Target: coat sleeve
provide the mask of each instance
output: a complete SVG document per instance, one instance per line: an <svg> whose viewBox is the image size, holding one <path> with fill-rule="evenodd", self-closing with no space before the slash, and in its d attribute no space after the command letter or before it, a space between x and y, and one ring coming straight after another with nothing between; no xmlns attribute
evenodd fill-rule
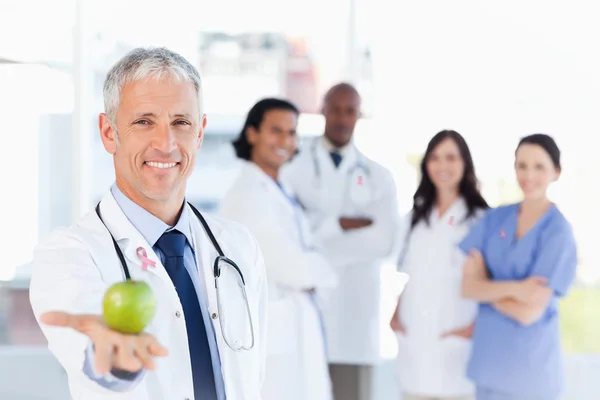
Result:
<svg viewBox="0 0 600 400"><path fill-rule="evenodd" d="M392 256L401 245L402 225L399 213L396 188L393 178L386 170L382 170L384 174L381 178L382 192L381 201L375 205L373 212L373 222L370 226L355 230L343 231L339 225L339 215L331 216L323 219L322 223L316 226L314 233L318 241L324 244L333 265L343 265L368 264L376 260L382 260Z"/></svg>
<svg viewBox="0 0 600 400"><path fill-rule="evenodd" d="M306 188L310 186L310 181L314 179L314 168L310 162L310 158L305 154L301 154L281 168L280 177L298 198L299 201L302 205ZM321 242L325 239L342 235L344 232L340 225L338 215L323 215L319 209L317 213L309 212L307 215L313 235L317 241ZM310 151L306 147L303 152ZM308 167L310 172L305 171Z"/></svg>
<svg viewBox="0 0 600 400"><path fill-rule="evenodd" d="M87 246L66 228L57 231L35 248L33 258L33 269L30 285L30 301L36 319L47 340L49 349L68 374L69 379L87 383L88 389L103 394L132 390L141 380L139 375L129 379L121 379L111 374L99 376L91 365L93 353L88 352L91 344L88 337L74 330L44 325L40 320L40 315L50 311L62 311L74 314L86 314L101 315L103 296L108 287L104 282Z"/></svg>
<svg viewBox="0 0 600 400"><path fill-rule="evenodd" d="M302 248L290 235L282 231L276 212L270 207L270 203L257 191L245 191L243 203L238 199L224 200L220 212L222 216L237 221L246 227L256 239L261 249L265 261L267 277L270 282L300 290L334 287L337 283L337 278L330 265L320 253Z"/></svg>

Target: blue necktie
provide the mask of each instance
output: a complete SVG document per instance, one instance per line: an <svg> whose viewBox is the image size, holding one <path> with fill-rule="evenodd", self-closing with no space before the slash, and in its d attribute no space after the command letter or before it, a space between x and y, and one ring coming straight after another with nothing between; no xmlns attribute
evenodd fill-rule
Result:
<svg viewBox="0 0 600 400"><path fill-rule="evenodd" d="M164 254L165 258L164 266L175 287L182 305L185 318L192 369L195 398L203 400L216 400L217 398L214 375L209 344L197 294L191 278L184 264L184 251L186 243L186 237L176 229L163 234L156 243L156 247Z"/></svg>
<svg viewBox="0 0 600 400"><path fill-rule="evenodd" d="M331 154L330 155L332 160L336 168L338 167L342 160L342 157L340 153L333 151L329 153Z"/></svg>

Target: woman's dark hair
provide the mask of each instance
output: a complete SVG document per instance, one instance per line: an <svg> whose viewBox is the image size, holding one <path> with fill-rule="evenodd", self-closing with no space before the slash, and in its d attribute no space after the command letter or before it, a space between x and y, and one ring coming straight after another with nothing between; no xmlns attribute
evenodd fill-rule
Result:
<svg viewBox="0 0 600 400"><path fill-rule="evenodd" d="M274 110L287 110L293 112L297 115L300 114L299 110L290 102L282 99L272 98L267 98L259 101L248 112L246 120L239 136L236 140L232 142L234 148L236 153L237 157L246 160L251 160L252 146L247 139L247 131L249 127L253 127L258 130L267 112Z"/></svg>
<svg viewBox="0 0 600 400"><path fill-rule="evenodd" d="M555 168L559 170L561 169L560 154L561 156L560 150L552 137L547 134L533 134L522 138L519 143L515 152L524 144L530 144L537 145L544 149L550 157Z"/></svg>
<svg viewBox="0 0 600 400"><path fill-rule="evenodd" d="M422 219L428 222L428 218L435 204L437 195L435 186L428 174L426 166L431 154L440 143L447 139L453 140L457 145L464 164L464 169L463 176L459 185L459 193L464 199L468 208L467 218L473 216L478 209L485 209L489 207L479 190L474 165L470 151L466 142L462 136L457 132L452 130L443 130L435 135L430 141L428 145L420 166L421 172L421 181L413 197L414 201L412 211L411 230Z"/></svg>

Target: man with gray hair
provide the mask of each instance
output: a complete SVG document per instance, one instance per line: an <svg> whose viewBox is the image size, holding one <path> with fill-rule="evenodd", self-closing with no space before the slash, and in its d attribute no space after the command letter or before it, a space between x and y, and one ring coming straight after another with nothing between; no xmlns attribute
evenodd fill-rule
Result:
<svg viewBox="0 0 600 400"><path fill-rule="evenodd" d="M108 74L104 87L105 112L99 116L100 135L105 149L114 159L115 183L96 208L70 227L55 230L35 248L30 293L31 305L52 352L66 371L73 397L86 400L99 399L156 400L161 399L258 400L264 375L267 297L265 268L261 251L247 229L234 222L216 216L204 216L185 200L186 182L193 170L207 120L203 112L201 78L195 67L178 54L164 48L134 49L115 64ZM151 288L157 300L154 318L141 334L125 334L109 328L103 320L103 298L109 286L124 281L143 282Z"/></svg>

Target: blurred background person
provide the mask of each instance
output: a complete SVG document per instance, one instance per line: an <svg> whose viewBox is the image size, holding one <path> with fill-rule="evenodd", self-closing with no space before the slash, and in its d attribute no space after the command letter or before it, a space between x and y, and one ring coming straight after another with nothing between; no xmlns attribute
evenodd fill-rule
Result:
<svg viewBox="0 0 600 400"><path fill-rule="evenodd" d="M380 339L382 322L381 313L381 267L396 247L399 222L395 183L390 172L361 153L351 140L361 112L361 97L354 87L346 83L334 85L324 96L322 111L325 118L324 134L308 142L284 169L283 180L291 186L308 216L314 233L339 277L339 286L327 293L324 308L328 353L335 398L341 400L368 399L371 391L372 367L381 361Z"/></svg>
<svg viewBox="0 0 600 400"><path fill-rule="evenodd" d="M391 322L391 327L397 334L399 348L397 361L399 381L404 400L462 400L473 399L474 387L466 377L466 366L470 352L472 331L477 306L475 302L461 298L462 267L465 259L457 245L488 206L479 191L473 162L468 145L460 134L451 130L445 130L436 134L429 143L421 163L421 180L414 195L414 205L407 218L408 230L399 264L400 269L410 275L410 282L402 294Z"/></svg>
<svg viewBox="0 0 600 400"><path fill-rule="evenodd" d="M561 171L560 151L552 137L542 134L535 134L522 138L516 150L515 169L518 182L523 192L522 202L492 209L485 214L460 244L461 249L469 255L465 264L462 290L465 297L480 302L474 331L472 355L468 367L468 375L477 385L477 400L558 400L564 388L563 365L559 324L559 299L567 294L576 274L577 262L577 248L570 224L555 204L547 198L548 186L559 178Z"/></svg>
<svg viewBox="0 0 600 400"><path fill-rule="evenodd" d="M243 128L234 145L237 156L244 161L240 175L222 200L220 214L245 225L256 238L263 252L266 266L270 302L269 306L266 379L263 389L263 400L330 400L332 395L326 357L322 323L316 297L318 290L336 285L336 277L326 259L313 248L308 224L292 193L279 180L279 168L291 158L297 148L296 128L299 113L295 106L284 100L269 98L257 102L249 112Z"/></svg>

